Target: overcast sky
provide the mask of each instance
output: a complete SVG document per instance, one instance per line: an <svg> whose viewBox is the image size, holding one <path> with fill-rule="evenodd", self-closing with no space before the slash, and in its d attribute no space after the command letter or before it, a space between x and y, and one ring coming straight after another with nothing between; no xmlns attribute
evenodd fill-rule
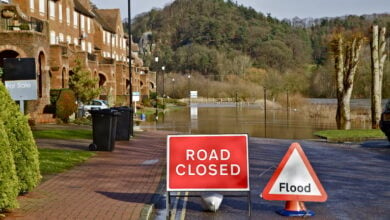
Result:
<svg viewBox="0 0 390 220"><path fill-rule="evenodd" d="M390 0L237 0L238 4L242 4L246 6L254 8L257 11L265 14L270 13L272 17L275 17L279 19L290 18L297 16L301 18L311 17L315 18L326 17L333 17L353 14L358 15L376 13L390 13ZM153 8L161 9L166 5L172 3L174 0L131 0L131 13L133 18L137 15L141 13L150 11ZM91 0L100 8L121 8L122 18L126 18L127 16L128 0Z"/></svg>

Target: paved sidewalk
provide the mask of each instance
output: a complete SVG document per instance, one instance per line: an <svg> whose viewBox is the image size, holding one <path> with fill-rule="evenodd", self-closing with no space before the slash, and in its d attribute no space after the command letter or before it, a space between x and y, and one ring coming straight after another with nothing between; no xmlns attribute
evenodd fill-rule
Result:
<svg viewBox="0 0 390 220"><path fill-rule="evenodd" d="M55 176L44 182L32 192L19 198L21 207L5 219L52 220L62 219L81 220L91 219L95 220L102 219L140 219L151 204L160 181L165 164L166 146L166 132L154 131L150 132L137 133L135 138L128 142L116 142L115 152L98 152L96 156L92 158L85 163L67 172ZM40 140L37 145L48 147L72 148L75 143L63 141L56 143ZM85 150L89 145L85 143Z"/></svg>

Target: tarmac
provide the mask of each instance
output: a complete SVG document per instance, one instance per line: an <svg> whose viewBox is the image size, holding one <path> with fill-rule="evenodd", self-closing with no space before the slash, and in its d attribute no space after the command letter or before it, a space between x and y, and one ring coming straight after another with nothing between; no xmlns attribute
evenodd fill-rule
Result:
<svg viewBox="0 0 390 220"><path fill-rule="evenodd" d="M149 131L147 132L137 132L130 141L117 141L113 152L98 151L96 155L80 165L66 172L46 178L38 187L28 194L19 197L20 208L9 214L5 219L30 220L58 220L67 219L71 220L128 219L148 219L153 209L153 202L158 194L156 194L165 167L166 147L166 138L167 132L159 131ZM87 150L92 140L60 140L36 139L38 147L49 148Z"/></svg>

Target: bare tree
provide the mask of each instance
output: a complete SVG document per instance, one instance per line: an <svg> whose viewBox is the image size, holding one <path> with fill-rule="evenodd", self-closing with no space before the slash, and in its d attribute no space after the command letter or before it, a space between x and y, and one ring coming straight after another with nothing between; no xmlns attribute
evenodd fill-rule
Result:
<svg viewBox="0 0 390 220"><path fill-rule="evenodd" d="M350 129L351 125L350 106L350 101L353 89L354 82L354 78L356 73L357 67L359 61L360 53L364 40L363 36L358 34L354 35L350 39L346 40L342 34L335 34L331 44L334 57L335 61L336 79L337 87L337 104L336 121L338 129Z"/></svg>
<svg viewBox="0 0 390 220"><path fill-rule="evenodd" d="M387 56L386 51L386 42L385 38L386 28L384 27L379 30L378 25L372 26L371 49L371 68L372 74L371 97L371 112L372 128L376 130L379 126L379 123L381 111L382 87L383 75L384 64Z"/></svg>

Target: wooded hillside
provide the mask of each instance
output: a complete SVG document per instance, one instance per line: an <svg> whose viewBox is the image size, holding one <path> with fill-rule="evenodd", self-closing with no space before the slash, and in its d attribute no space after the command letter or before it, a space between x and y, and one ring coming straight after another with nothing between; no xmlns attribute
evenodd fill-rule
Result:
<svg viewBox="0 0 390 220"><path fill-rule="evenodd" d="M232 1L216 0L177 0L161 10L153 10L135 18L133 22L133 38L137 43L145 32L152 32L148 39L151 44L145 47L145 51L141 55L145 61L145 65L156 68L152 58L156 55L160 57L160 66L165 65L167 70L184 74L190 72L197 72L203 75L212 75L214 79L220 80L228 75L235 75L243 77L247 74L256 73L256 69L266 70L268 77L275 80L260 79L259 84L275 89L274 93L288 87L291 92L300 92L311 97L334 97L334 69L329 48L329 42L332 34L336 32L360 32L367 36L371 25L375 23L387 27L390 31L390 15L349 16L340 18L307 19L279 20L255 11L254 9L238 5ZM354 97L365 98L370 94L370 61L369 46L366 42L360 66L358 71ZM384 84L390 85L390 63L389 58L385 65ZM390 91L384 85L384 97L390 97Z"/></svg>

